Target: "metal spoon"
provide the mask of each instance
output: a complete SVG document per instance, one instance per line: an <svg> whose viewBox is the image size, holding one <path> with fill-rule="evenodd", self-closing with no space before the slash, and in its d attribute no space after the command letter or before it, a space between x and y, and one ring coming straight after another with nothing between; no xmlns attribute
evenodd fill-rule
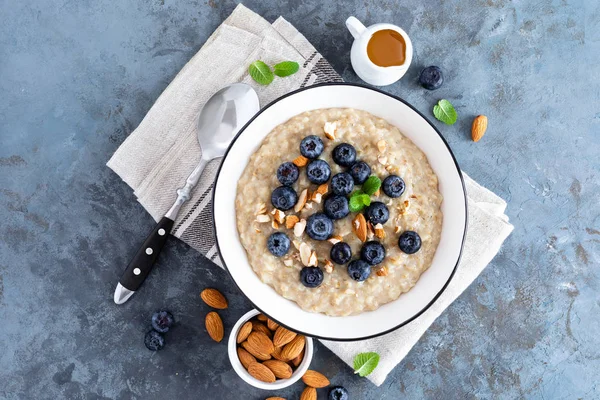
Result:
<svg viewBox="0 0 600 400"><path fill-rule="evenodd" d="M184 186L177 190L177 197L173 205L158 223L130 262L117 285L114 295L115 304L122 304L128 300L142 284L150 272L160 253L167 239L182 205L190 199L191 192L197 183L206 165L212 160L223 156L232 140L242 126L254 115L259 111L259 103L257 94L250 86L240 83L235 83L220 90L211 97L204 106L199 116L197 137L202 150L202 158L197 166L188 177Z"/></svg>

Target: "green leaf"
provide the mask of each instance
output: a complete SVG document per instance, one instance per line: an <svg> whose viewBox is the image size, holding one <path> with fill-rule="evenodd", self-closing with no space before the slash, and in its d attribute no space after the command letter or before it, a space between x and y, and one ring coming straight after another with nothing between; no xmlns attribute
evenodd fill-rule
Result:
<svg viewBox="0 0 600 400"><path fill-rule="evenodd" d="M351 212L357 212L361 211L364 207L363 199L361 198L362 194L360 192L356 192L350 197L349 204L349 208Z"/></svg>
<svg viewBox="0 0 600 400"><path fill-rule="evenodd" d="M368 206L371 204L371 200L369 195L367 194L361 194L360 196L359 194L360 200L364 206Z"/></svg>
<svg viewBox="0 0 600 400"><path fill-rule="evenodd" d="M433 111L434 115L436 119L449 125L453 125L457 120L457 113L452 104L446 99L442 99L434 106Z"/></svg>
<svg viewBox="0 0 600 400"><path fill-rule="evenodd" d="M371 195L372 195L379 189L381 185L381 181L377 176L373 175L372 174L365 182L362 186L362 191L370 196Z"/></svg>
<svg viewBox="0 0 600 400"><path fill-rule="evenodd" d="M354 359L353 366L356 374L359 374L362 378L372 373L377 366L379 362L380 358L379 354L372 352L366 352L357 354Z"/></svg>
<svg viewBox="0 0 600 400"><path fill-rule="evenodd" d="M274 74L280 77L286 77L295 74L299 69L299 65L297 62L289 61L285 61L274 65Z"/></svg>
<svg viewBox="0 0 600 400"><path fill-rule="evenodd" d="M248 71L251 77L258 83L262 85L267 85L271 83L274 79L274 75L269 66L262 61L258 60L250 64Z"/></svg>

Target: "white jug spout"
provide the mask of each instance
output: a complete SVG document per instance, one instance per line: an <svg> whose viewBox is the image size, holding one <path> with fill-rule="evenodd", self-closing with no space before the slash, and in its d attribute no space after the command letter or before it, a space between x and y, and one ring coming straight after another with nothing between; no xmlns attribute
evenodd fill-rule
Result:
<svg viewBox="0 0 600 400"><path fill-rule="evenodd" d="M347 28L351 34L354 38L354 39L358 39L367 28L356 18L354 16L350 16L346 21L346 24Z"/></svg>

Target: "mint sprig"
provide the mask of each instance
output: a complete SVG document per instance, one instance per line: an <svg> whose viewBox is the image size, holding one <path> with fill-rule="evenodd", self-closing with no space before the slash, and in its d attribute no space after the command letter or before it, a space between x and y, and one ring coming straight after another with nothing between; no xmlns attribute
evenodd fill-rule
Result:
<svg viewBox="0 0 600 400"><path fill-rule="evenodd" d="M299 69L299 65L297 62L289 61L285 61L277 64L273 66L274 72L274 74L280 77L286 77L295 74Z"/></svg>
<svg viewBox="0 0 600 400"><path fill-rule="evenodd" d="M381 185L381 181L377 176L373 175L372 174L365 182L362 186L362 191L370 196L377 192Z"/></svg>
<svg viewBox="0 0 600 400"><path fill-rule="evenodd" d="M445 99L441 99L433 108L433 113L436 119L449 125L453 125L457 120L457 113L453 106L449 101Z"/></svg>
<svg viewBox="0 0 600 400"><path fill-rule="evenodd" d="M275 65L273 71L265 62L258 60L249 65L248 71L251 77L258 83L262 85L269 85L274 80L274 76L285 77L295 74L299 70L299 66L298 62L288 61L281 62Z"/></svg>
<svg viewBox="0 0 600 400"><path fill-rule="evenodd" d="M350 197L349 204L349 210L352 212L358 212L362 210L365 206L369 206L371 202L370 196L374 194L380 188L381 184L381 180L376 176L372 175L364 182L360 190L355 191Z"/></svg>
<svg viewBox="0 0 600 400"><path fill-rule="evenodd" d="M368 352L364 353L360 353L356 355L353 362L354 372L360 376L363 377L367 376L373 372L377 366L379 362L380 358L379 354L374 352Z"/></svg>

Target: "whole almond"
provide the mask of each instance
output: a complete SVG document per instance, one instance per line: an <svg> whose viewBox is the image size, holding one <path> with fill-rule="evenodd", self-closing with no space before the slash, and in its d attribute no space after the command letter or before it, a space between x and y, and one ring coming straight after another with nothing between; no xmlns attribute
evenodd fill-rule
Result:
<svg viewBox="0 0 600 400"><path fill-rule="evenodd" d="M276 330L279 326L279 324L278 323L274 321L269 318L267 321L267 327L272 331L276 331Z"/></svg>
<svg viewBox="0 0 600 400"><path fill-rule="evenodd" d="M256 331L250 333L247 340L252 346L258 349L262 353L270 354L274 351L274 347L273 343L269 337L265 334L261 332L254 332Z"/></svg>
<svg viewBox="0 0 600 400"><path fill-rule="evenodd" d="M315 388L311 387L306 387L303 391L300 397L300 400L317 400L317 392Z"/></svg>
<svg viewBox="0 0 600 400"><path fill-rule="evenodd" d="M304 348L306 338L302 335L298 335L286 345L283 348L281 355L285 360L292 360L300 354Z"/></svg>
<svg viewBox="0 0 600 400"><path fill-rule="evenodd" d="M275 350L271 354L273 358L282 361L288 361L284 359L281 354L283 348L281 347L275 347Z"/></svg>
<svg viewBox="0 0 600 400"><path fill-rule="evenodd" d="M352 225L353 231L359 239L363 242L365 242L367 238L367 224L364 216L362 213L358 213L354 219L353 218Z"/></svg>
<svg viewBox="0 0 600 400"><path fill-rule="evenodd" d="M237 350L238 357L241 363L244 367L246 370L250 364L254 362L257 362L256 358L243 348L238 347Z"/></svg>
<svg viewBox="0 0 600 400"><path fill-rule="evenodd" d="M271 330L270 331L266 325L260 322L256 321L252 321L252 330L256 332L260 332L265 334L266 335L270 338L273 336L273 332Z"/></svg>
<svg viewBox="0 0 600 400"><path fill-rule="evenodd" d="M264 382L271 383L275 382L276 378L272 371L264 365L257 362L254 362L249 365L247 369L250 375L259 380Z"/></svg>
<svg viewBox="0 0 600 400"><path fill-rule="evenodd" d="M262 352L260 349L255 346L251 344L246 340L247 341L242 342L241 345L246 351L259 360L263 360L262 361L271 359L271 355L267 353Z"/></svg>
<svg viewBox="0 0 600 400"><path fill-rule="evenodd" d="M294 367L298 367L302 361L304 357L305 349L303 349L301 353L291 361L291 362Z"/></svg>
<svg viewBox="0 0 600 400"><path fill-rule="evenodd" d="M260 321L267 321L268 317L263 314L258 314L256 318Z"/></svg>
<svg viewBox="0 0 600 400"><path fill-rule="evenodd" d="M484 135L487 129L488 121L487 117L483 115L479 115L474 119L471 132L473 142L478 142Z"/></svg>
<svg viewBox="0 0 600 400"><path fill-rule="evenodd" d="M252 322L248 320L245 324L244 323L240 329L239 329L236 341L238 344L241 343L247 339L252 330Z"/></svg>
<svg viewBox="0 0 600 400"><path fill-rule="evenodd" d="M220 309L226 309L228 306L227 300L225 298L217 289L211 288L207 288L202 291L200 295L203 301L209 306L213 308Z"/></svg>
<svg viewBox="0 0 600 400"><path fill-rule="evenodd" d="M278 347L283 346L287 344L293 340L296 336L297 334L296 333L285 328L286 327L279 326L277 329L273 338L273 342L274 346Z"/></svg>
<svg viewBox="0 0 600 400"><path fill-rule="evenodd" d="M302 380L306 385L315 388L322 388L328 386L330 382L324 375L316 371L312 370L307 370L305 374L303 375Z"/></svg>
<svg viewBox="0 0 600 400"><path fill-rule="evenodd" d="M286 379L290 378L293 372L291 366L286 363L282 361L278 360L268 360L263 362L263 365L267 366L273 373L276 377L282 379Z"/></svg>
<svg viewBox="0 0 600 400"><path fill-rule="evenodd" d="M220 317L217 313L213 311L214 312L210 312L206 315L205 322L205 326L207 331L209 335L214 341L219 342L223 339L224 333L224 329L222 321Z"/></svg>

